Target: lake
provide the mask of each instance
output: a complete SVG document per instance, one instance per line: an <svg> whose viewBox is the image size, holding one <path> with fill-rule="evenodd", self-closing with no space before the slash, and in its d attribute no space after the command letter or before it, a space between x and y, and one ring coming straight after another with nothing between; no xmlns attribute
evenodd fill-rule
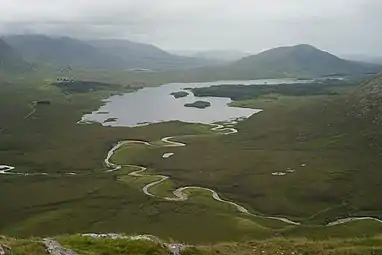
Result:
<svg viewBox="0 0 382 255"><path fill-rule="evenodd" d="M81 121L82 123L93 122L98 122L105 126L123 126L132 127L150 124L177 120L181 122L211 124L209 123L221 122L250 117L262 110L232 107L228 105L232 100L228 98L206 97L195 97L190 91L188 96L176 99L170 93L181 91L187 88L207 87L215 85L233 85L237 84L248 85L252 85L256 84L260 85L267 84L271 85L280 84L302 83L295 79L270 79L267 80L229 81L223 81L196 83L175 83L167 84L157 87L149 87L141 89L135 92L112 96L105 101L104 105L92 113L84 115ZM192 103L199 100L211 102L211 106L205 109L201 109L185 107L185 104Z"/></svg>

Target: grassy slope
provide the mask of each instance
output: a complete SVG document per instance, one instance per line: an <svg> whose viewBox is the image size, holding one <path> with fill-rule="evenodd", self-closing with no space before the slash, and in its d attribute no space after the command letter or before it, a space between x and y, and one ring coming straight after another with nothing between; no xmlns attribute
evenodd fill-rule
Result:
<svg viewBox="0 0 382 255"><path fill-rule="evenodd" d="M128 254L141 255L149 255L153 254L158 255L168 255L168 250L160 244L155 243L148 241L138 241L122 240L102 239L98 240L90 238L78 236L64 236L57 239L61 242L61 244L71 249L80 254L87 255L109 254L118 255Z"/></svg>
<svg viewBox="0 0 382 255"><path fill-rule="evenodd" d="M195 251L185 252L184 255L189 254L214 254L227 254L248 255L267 254L271 255L276 254L293 255L297 254L322 255L355 255L380 254L382 251L380 247L382 244L380 238L374 238L372 239L337 240L335 240L314 242L304 239L274 239L263 242L255 241L236 244L224 244L216 245L211 247L201 248L199 252Z"/></svg>
<svg viewBox="0 0 382 255"><path fill-rule="evenodd" d="M270 239L262 241L250 241L235 243L223 243L206 246L198 246L190 247L181 253L183 255L229 255L233 254L242 255L247 255L266 254L272 255L276 254L293 255L299 254L320 255L372 255L381 253L382 240L379 236L372 238L348 239L336 239L321 241L312 241L305 239ZM64 246L71 249L80 254L87 255L107 254L124 255L130 254L141 255L160 255L168 254L168 250L162 245L145 241L116 240L106 239L97 240L78 236L61 236L56 239ZM32 239L15 239L2 237L0 240L0 244L5 244L12 248L13 254L18 255L41 255L46 254L40 239L36 238Z"/></svg>

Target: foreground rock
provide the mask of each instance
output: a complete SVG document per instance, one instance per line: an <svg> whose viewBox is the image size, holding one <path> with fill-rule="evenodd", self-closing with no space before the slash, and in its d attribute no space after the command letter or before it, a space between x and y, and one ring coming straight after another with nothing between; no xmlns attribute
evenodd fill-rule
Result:
<svg viewBox="0 0 382 255"><path fill-rule="evenodd" d="M49 238L45 238L44 240L43 238L43 243L46 248L46 250L49 254L54 255L76 255L78 254L69 249L67 249L61 246L58 242L54 240Z"/></svg>
<svg viewBox="0 0 382 255"><path fill-rule="evenodd" d="M0 255L6 255L6 248L2 245L0 245Z"/></svg>

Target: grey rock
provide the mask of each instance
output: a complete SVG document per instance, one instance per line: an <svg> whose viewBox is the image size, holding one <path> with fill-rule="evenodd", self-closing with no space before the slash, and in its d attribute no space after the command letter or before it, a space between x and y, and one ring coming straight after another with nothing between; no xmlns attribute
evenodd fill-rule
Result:
<svg viewBox="0 0 382 255"><path fill-rule="evenodd" d="M78 255L78 254L71 250L63 247L58 242L54 240L49 238L45 238L44 240L43 238L43 242L47 252L52 255Z"/></svg>

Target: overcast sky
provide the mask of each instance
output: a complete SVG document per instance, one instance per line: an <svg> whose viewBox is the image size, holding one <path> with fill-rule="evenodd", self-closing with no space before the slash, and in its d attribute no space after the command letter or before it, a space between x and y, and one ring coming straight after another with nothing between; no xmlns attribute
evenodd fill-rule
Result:
<svg viewBox="0 0 382 255"><path fill-rule="evenodd" d="M0 0L0 34L43 33L51 35L64 35L82 38L122 38L155 44L167 50L193 50L230 49L248 52L256 52L277 46L307 43L338 54L372 54L382 55L382 0Z"/></svg>

